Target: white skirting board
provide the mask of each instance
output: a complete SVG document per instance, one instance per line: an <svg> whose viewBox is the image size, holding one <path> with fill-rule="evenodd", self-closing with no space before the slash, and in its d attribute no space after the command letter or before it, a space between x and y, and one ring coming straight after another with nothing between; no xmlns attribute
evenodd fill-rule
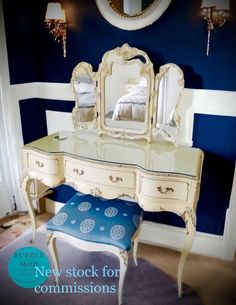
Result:
<svg viewBox="0 0 236 305"><path fill-rule="evenodd" d="M185 229L167 225L146 221L144 221L142 227L141 231L140 242L155 245L161 246L181 251L184 245ZM199 232L196 233L191 251L191 253L226 259L225 254L224 247L224 240L223 236L221 236ZM46 199L46 211L55 214L64 204L59 202L55 202L50 199ZM234 257L226 258L232 260Z"/></svg>
<svg viewBox="0 0 236 305"><path fill-rule="evenodd" d="M184 244L185 232L184 228L181 228L152 222L144 221L142 227L140 239L140 242L146 243L154 245L162 246L176 250L182 251ZM192 246L191 253L204 255L214 257L222 258L223 250L223 236L221 236L199 232L196 232Z"/></svg>

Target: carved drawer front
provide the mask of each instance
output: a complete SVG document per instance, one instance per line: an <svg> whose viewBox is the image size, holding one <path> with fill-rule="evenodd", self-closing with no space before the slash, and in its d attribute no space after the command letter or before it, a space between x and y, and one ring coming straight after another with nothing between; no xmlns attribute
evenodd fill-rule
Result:
<svg viewBox="0 0 236 305"><path fill-rule="evenodd" d="M29 153L28 156L27 160L28 164L28 167L36 170L50 175L54 175L58 174L58 162L57 158L46 158L35 154Z"/></svg>
<svg viewBox="0 0 236 305"><path fill-rule="evenodd" d="M89 166L74 162L66 161L65 164L65 171L66 175L85 181L90 182L95 182L99 184L115 186L120 187L130 188L134 188L135 184L135 176L133 172L120 171L112 169L105 169L98 167L94 166Z"/></svg>
<svg viewBox="0 0 236 305"><path fill-rule="evenodd" d="M169 179L165 179L157 178L159 179L154 179L143 177L142 176L141 185L141 193L144 195L155 198L164 199L177 200L184 201L188 202L189 184L187 181L181 181L173 178Z"/></svg>

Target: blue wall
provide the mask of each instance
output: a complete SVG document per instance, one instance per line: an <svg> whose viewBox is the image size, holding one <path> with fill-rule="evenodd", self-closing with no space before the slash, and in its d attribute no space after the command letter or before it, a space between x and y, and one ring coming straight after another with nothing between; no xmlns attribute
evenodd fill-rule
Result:
<svg viewBox="0 0 236 305"><path fill-rule="evenodd" d="M67 45L67 58L63 58L61 45L54 42L53 38L45 28L43 20L45 15L47 0L22 1L3 0L8 51L9 55L10 76L12 84L36 81L49 82L70 82L72 68L80 61L89 61L96 70L104 52L127 42L131 45L145 50L153 61L155 70L158 71L159 66L168 62L173 62L179 65L185 72L186 88L195 88L229 90L236 91L236 80L234 76L236 69L236 21L235 17L236 7L235 1L231 1L232 15L228 22L216 32L212 33L211 38L210 57L205 56L207 36L206 24L199 12L201 0L186 1L182 0L173 0L164 14L152 25L138 31L126 31L113 27L100 14L94 1L74 0L64 0L65 5L71 3L76 14L75 23L69 22Z"/></svg>
<svg viewBox="0 0 236 305"><path fill-rule="evenodd" d="M157 72L160 65L170 62L176 63L183 69L185 76L185 87L190 88L228 90L236 91L236 80L235 76L236 66L236 1L231 1L232 9L231 19L220 29L216 33L212 33L210 56L205 56L207 35L206 23L199 14L201 0L186 1L182 0L173 0L168 9L159 20L149 27L136 31L126 31L118 29L109 24L100 14L93 0L64 0L65 5L71 4L76 12L75 24L69 23L67 45L67 58L62 58L62 47L56 43L46 29L43 22L48 0L23 1L3 0L6 33L11 84L15 84L35 81L44 82L69 82L73 68L79 61L89 61L96 70L104 52L126 42L147 52L151 59ZM225 212L228 206L236 156L236 118L217 116L195 115L193 145L202 148L205 153L201 191L197 213L198 219L197 230L204 232L223 235ZM54 101L41 99L20 100L23 136L25 144L47 134L45 110L66 111L70 112L73 106L74 101ZM170 213L145 213L145 219L183 226L182 220ZM62 201L72 194L72 189L67 193L63 187L63 192L56 191L54 195L58 196L65 195Z"/></svg>

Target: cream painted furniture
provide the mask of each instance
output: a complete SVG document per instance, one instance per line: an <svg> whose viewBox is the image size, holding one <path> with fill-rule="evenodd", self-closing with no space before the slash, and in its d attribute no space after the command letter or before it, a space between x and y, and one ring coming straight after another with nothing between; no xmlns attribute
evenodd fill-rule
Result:
<svg viewBox="0 0 236 305"><path fill-rule="evenodd" d="M146 211L158 212L163 211L169 211L177 214L182 217L186 225L186 242L180 260L178 270L178 292L180 297L182 291L181 286L183 267L192 244L196 227L196 210L199 194L203 156L201 149L185 147L178 147L168 142L155 142L149 143L142 139L133 141L125 139L117 139L105 135L99 136L94 132L83 130L79 133L62 132L44 137L24 146L23 150L24 164L24 174L22 180L22 189L29 211L33 229L33 238L34 240L37 227L30 192L31 185L35 178L50 189L63 183L70 185L80 192L110 199L114 198L127 197L137 202ZM45 195L39 193L39 197Z"/></svg>

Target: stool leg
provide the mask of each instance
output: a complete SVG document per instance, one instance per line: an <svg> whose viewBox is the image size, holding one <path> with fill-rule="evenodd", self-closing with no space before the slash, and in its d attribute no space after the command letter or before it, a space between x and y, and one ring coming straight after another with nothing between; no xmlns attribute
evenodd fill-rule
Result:
<svg viewBox="0 0 236 305"><path fill-rule="evenodd" d="M137 251L139 239L138 236L134 239L133 244L133 256L134 262L136 266L138 265L137 260Z"/></svg>
<svg viewBox="0 0 236 305"><path fill-rule="evenodd" d="M51 255L54 265L56 277L55 276L55 281L56 285L58 285L59 279L58 275L59 273L59 265L58 254L56 244L56 237L52 234L54 233L50 233L49 235L48 233L48 245L49 251Z"/></svg>
<svg viewBox="0 0 236 305"><path fill-rule="evenodd" d="M136 232L135 235L133 242L133 250L132 248L134 262L136 266L138 265L137 260L137 252L139 240L140 235L141 231L141 229L142 219L141 219L139 227Z"/></svg>
<svg viewBox="0 0 236 305"><path fill-rule="evenodd" d="M128 255L127 251L123 250L120 250L118 257L119 257L120 263L120 273L119 282L118 299L118 305L120 305L122 304L122 300L123 284L125 276L127 270L128 260Z"/></svg>

